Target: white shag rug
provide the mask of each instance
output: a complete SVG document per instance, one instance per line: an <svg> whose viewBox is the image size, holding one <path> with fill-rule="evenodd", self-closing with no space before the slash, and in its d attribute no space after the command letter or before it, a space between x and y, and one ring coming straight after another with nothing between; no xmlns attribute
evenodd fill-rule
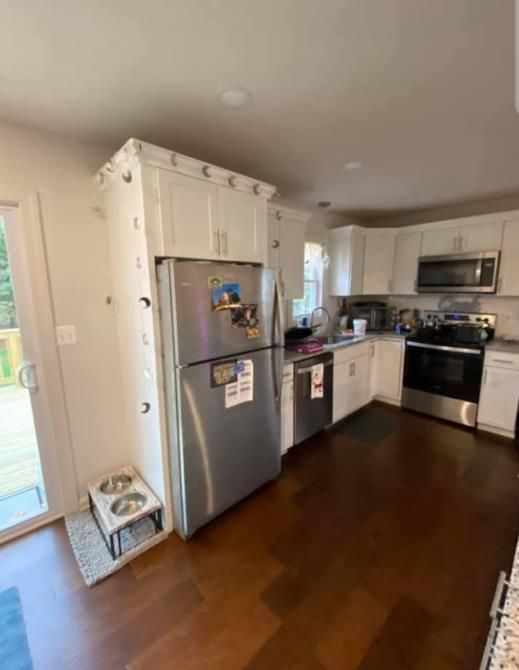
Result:
<svg viewBox="0 0 519 670"><path fill-rule="evenodd" d="M90 587L101 581L118 570L124 565L137 556L164 539L167 535L166 530L156 533L154 523L148 518L141 519L132 526L121 531L122 556L113 560L107 548L93 517L89 510L84 510L65 518L66 526L72 548L80 570L86 584Z"/></svg>

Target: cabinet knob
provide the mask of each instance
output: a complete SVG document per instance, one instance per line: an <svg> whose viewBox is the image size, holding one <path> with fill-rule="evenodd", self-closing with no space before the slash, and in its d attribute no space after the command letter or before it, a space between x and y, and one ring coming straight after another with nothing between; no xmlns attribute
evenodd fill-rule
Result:
<svg viewBox="0 0 519 670"><path fill-rule="evenodd" d="M231 176L228 180L229 186L233 188L236 188L237 185L235 176Z"/></svg>
<svg viewBox="0 0 519 670"><path fill-rule="evenodd" d="M147 402L143 402L142 404L141 402L141 410L140 410L142 414L145 414L149 412L151 408L151 404Z"/></svg>
<svg viewBox="0 0 519 670"><path fill-rule="evenodd" d="M203 175L207 178L210 178L211 174L211 171L209 166L205 165L204 167L203 165L202 171Z"/></svg>
<svg viewBox="0 0 519 670"><path fill-rule="evenodd" d="M122 178L124 182L129 183L132 181L132 175L131 171L127 170L122 173Z"/></svg>
<svg viewBox="0 0 519 670"><path fill-rule="evenodd" d="M261 191L261 188L259 184L254 184L253 189L254 194L256 195L260 195Z"/></svg>
<svg viewBox="0 0 519 670"><path fill-rule="evenodd" d="M172 153L170 159L170 161L173 167L176 167L178 163L177 158L175 153Z"/></svg>
<svg viewBox="0 0 519 670"><path fill-rule="evenodd" d="M273 249L279 248L280 244L280 241L276 239L274 239L271 245Z"/></svg>
<svg viewBox="0 0 519 670"><path fill-rule="evenodd" d="M140 299L139 297L139 302L143 308L144 309L149 308L151 305L151 300L147 297L141 297Z"/></svg>
<svg viewBox="0 0 519 670"><path fill-rule="evenodd" d="M276 212L275 217L278 221L282 219L282 214L279 210L277 211Z"/></svg>

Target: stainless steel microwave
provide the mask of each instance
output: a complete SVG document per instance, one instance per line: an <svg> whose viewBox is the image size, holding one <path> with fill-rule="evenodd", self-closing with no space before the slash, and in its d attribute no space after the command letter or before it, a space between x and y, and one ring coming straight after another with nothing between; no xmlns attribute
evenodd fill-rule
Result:
<svg viewBox="0 0 519 670"><path fill-rule="evenodd" d="M490 252L453 254L445 255L420 257L418 266L417 291L424 293L442 292L459 293L495 293L497 289L500 254L499 250Z"/></svg>

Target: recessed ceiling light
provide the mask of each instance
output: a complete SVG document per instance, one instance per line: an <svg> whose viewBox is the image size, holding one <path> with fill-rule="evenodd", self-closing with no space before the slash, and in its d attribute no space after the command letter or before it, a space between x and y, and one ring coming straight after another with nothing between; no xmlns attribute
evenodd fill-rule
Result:
<svg viewBox="0 0 519 670"><path fill-rule="evenodd" d="M356 170L360 168L361 168L362 164L360 161L349 161L344 164L344 169L349 170Z"/></svg>
<svg viewBox="0 0 519 670"><path fill-rule="evenodd" d="M331 202L329 201L319 201L318 204L319 207L326 208L330 206L331 204Z"/></svg>
<svg viewBox="0 0 519 670"><path fill-rule="evenodd" d="M252 97L251 93L247 90L241 87L227 89L219 93L217 97L222 104L232 107L240 107L246 105L251 101Z"/></svg>

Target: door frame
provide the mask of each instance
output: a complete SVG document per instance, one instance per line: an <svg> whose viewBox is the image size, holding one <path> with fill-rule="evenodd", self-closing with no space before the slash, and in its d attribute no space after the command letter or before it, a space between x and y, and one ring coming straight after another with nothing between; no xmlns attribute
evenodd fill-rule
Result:
<svg viewBox="0 0 519 670"><path fill-rule="evenodd" d="M40 198L36 191L26 196L15 199L4 199L0 192L0 210L7 223L6 229L12 230L14 224L17 229L17 240L20 253L10 253L10 264L14 268L13 273L22 278L25 287L23 303L22 329L26 328L29 320L33 338L31 356L37 364L37 376L39 388L37 411L33 408L41 460L45 479L49 509L46 513L0 532L0 544L73 511L77 510L79 503L76 471L73 455L61 364L55 336L55 321L44 234ZM7 235L8 247L10 234L8 230Z"/></svg>

